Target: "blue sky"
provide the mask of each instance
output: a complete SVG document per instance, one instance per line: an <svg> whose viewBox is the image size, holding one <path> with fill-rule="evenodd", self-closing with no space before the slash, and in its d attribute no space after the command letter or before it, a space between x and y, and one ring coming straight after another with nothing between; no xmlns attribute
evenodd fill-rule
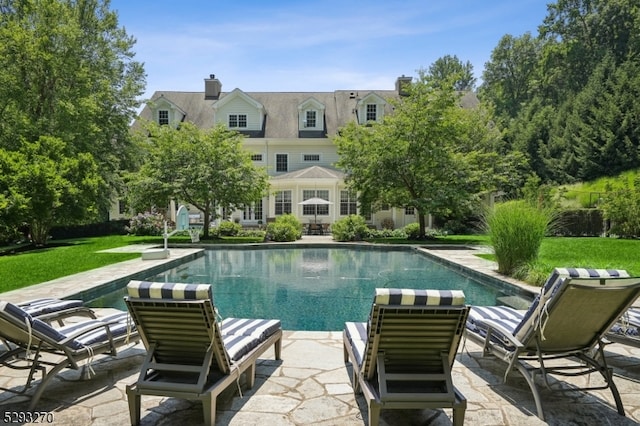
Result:
<svg viewBox="0 0 640 426"><path fill-rule="evenodd" d="M547 12L546 0L412 0L406 1L372 0L367 1L353 0L265 0L219 1L189 0L177 1L157 0L153 2L125 0L111 0L111 8L118 12L119 22L137 42L134 48L137 60L144 63L147 76L146 98L157 90L204 91L204 77L214 74L221 80L224 92L239 88L245 91L330 91L342 89L392 89L399 75L415 76L418 69L427 68L437 59L447 54L472 63L476 77L480 79L484 66L501 37L506 34L517 36L530 32L535 35Z"/></svg>

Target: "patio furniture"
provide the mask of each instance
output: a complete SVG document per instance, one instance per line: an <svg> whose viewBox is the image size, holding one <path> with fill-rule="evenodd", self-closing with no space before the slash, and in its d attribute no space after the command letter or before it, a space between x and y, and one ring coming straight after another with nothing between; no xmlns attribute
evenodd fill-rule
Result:
<svg viewBox="0 0 640 426"><path fill-rule="evenodd" d="M353 388L356 393L363 392L368 406L370 426L378 425L381 409L398 409L453 408L453 425L463 425L467 399L453 386L451 371L462 335L469 307L464 305L465 298L463 291L420 290L377 288L368 323L347 322L345 326L343 337L345 362L351 360L353 371Z"/></svg>
<svg viewBox="0 0 640 426"><path fill-rule="evenodd" d="M640 307L632 306L625 312L618 321L609 331L606 335L607 339L613 342L640 348Z"/></svg>
<svg viewBox="0 0 640 426"><path fill-rule="evenodd" d="M604 336L640 294L640 278L629 278L625 271L566 268L556 268L529 309L525 312L502 306L486 307L472 307L467 324L466 337L482 345L484 355L492 355L508 364L504 379L514 368L524 376L533 394L538 417L544 420L541 397L535 381L537 374L542 377L546 386L551 389L547 375L578 376L598 372L604 379L605 385L580 388L570 387L568 391L603 389L609 388L613 395L618 413L625 416L622 402L604 353ZM564 359L561 365L551 360Z"/></svg>
<svg viewBox="0 0 640 426"><path fill-rule="evenodd" d="M256 361L269 347L274 346L276 359L280 359L282 333L280 320L243 319L229 318L219 325L216 319L216 311L213 304L211 286L203 284L159 283L132 281L127 286L128 296L124 299L138 328L147 353L136 382L127 386L126 391L129 404L131 424L140 424L141 395L153 395L202 400L205 424L213 425L215 421L217 395L234 382L239 382L240 375L246 371L249 389L254 385Z"/></svg>
<svg viewBox="0 0 640 426"><path fill-rule="evenodd" d="M55 329L47 323L30 315L18 306L8 302L0 302L0 337L10 343L10 348L0 355L0 366L29 372L25 385L19 390L4 388L0 389L19 394L23 394L30 389L38 372L42 375L41 382L36 385L28 410L33 411L50 380L65 368L80 369L82 361L88 361L82 367L82 374L86 372L87 367L96 355L103 354L116 355L119 347L137 339L137 334L131 323L127 319L127 314L123 312L99 319L92 319Z"/></svg>
<svg viewBox="0 0 640 426"><path fill-rule="evenodd" d="M90 308L84 305L84 301L75 299L70 300L53 298L40 298L16 304L22 309L33 317L49 323L56 321L60 326L64 325L64 319L74 316L85 316L96 320L95 312Z"/></svg>

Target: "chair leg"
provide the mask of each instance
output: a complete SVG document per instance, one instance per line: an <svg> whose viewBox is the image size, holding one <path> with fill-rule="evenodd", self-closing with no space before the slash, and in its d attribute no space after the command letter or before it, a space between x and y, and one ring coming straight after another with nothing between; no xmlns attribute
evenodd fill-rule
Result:
<svg viewBox="0 0 640 426"><path fill-rule="evenodd" d="M254 388L253 387L255 382L256 372L256 365L255 361L247 368L246 372L247 376L247 385L248 389Z"/></svg>
<svg viewBox="0 0 640 426"><path fill-rule="evenodd" d="M527 382L532 392L534 399L538 416L540 420L545 421L544 413L542 407L541 397L539 393L538 389L535 383L535 379L534 374L530 374L528 370L520 362L516 362L515 366Z"/></svg>
<svg viewBox="0 0 640 426"><path fill-rule="evenodd" d="M277 360L281 360L281 353L282 343L282 339L278 339L274 344L275 358Z"/></svg>
<svg viewBox="0 0 640 426"><path fill-rule="evenodd" d="M215 424L216 410L216 396L213 392L209 392L207 396L208 397L203 399L204 424L204 425L208 426L212 426Z"/></svg>
<svg viewBox="0 0 640 426"><path fill-rule="evenodd" d="M377 426L379 425L379 421L381 409L380 405L374 401L369 401L369 418L368 425L371 426Z"/></svg>
<svg viewBox="0 0 640 426"><path fill-rule="evenodd" d="M141 395L139 394L133 389L135 385L126 385L126 391L129 408L130 420L132 425L136 426L140 424L141 410Z"/></svg>

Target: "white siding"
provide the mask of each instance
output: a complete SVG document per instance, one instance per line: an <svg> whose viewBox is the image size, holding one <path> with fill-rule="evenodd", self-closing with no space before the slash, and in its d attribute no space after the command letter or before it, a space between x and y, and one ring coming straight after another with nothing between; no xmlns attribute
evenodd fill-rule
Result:
<svg viewBox="0 0 640 426"><path fill-rule="evenodd" d="M222 123L226 125L228 124L228 118L229 114L246 114L247 118L247 127L241 129L252 130L261 130L262 122L261 112L252 105L248 104L245 100L239 97L236 97L223 106L217 111L215 119L216 123Z"/></svg>

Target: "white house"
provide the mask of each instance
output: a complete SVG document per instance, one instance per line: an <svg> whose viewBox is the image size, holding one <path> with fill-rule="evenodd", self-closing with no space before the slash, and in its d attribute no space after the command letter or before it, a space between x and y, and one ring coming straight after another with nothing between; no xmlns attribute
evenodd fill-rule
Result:
<svg viewBox="0 0 640 426"><path fill-rule="evenodd" d="M140 113L140 120L152 120L164 125L177 126L180 122L189 121L202 128L210 128L220 122L246 136L244 144L256 165L265 167L270 177L270 192L261 201L243 211L233 212L230 218L246 225L265 223L281 214L292 213L304 223L317 222L328 224L359 211L354 195L348 191L344 182L344 173L334 167L338 159L337 149L330 138L342 127L352 120L364 125L371 121L378 121L392 112L388 100L402 95L403 84L412 81L410 77L398 77L395 90L338 90L331 92L245 92L237 88L229 92L223 92L221 82L213 74L204 81L204 92L157 91ZM392 219L396 228L417 221L412 208L407 206L376 212L366 218L372 226L380 227L385 218ZM298 204L312 197L322 198L332 204L316 206ZM478 102L473 95L468 102ZM120 212L114 211L111 217L116 217ZM192 217L197 217L198 211L192 213Z"/></svg>

